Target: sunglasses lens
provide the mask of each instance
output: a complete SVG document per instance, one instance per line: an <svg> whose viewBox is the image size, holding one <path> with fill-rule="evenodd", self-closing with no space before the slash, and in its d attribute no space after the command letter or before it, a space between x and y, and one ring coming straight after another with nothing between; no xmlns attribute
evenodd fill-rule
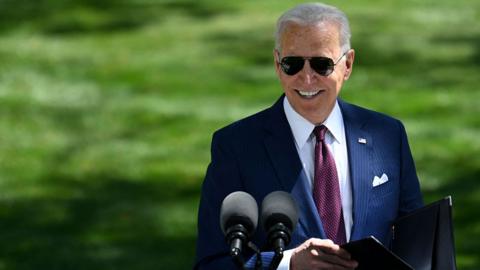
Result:
<svg viewBox="0 0 480 270"><path fill-rule="evenodd" d="M310 64L312 68L313 69L319 74L323 76L327 76L331 74L333 71L335 65L332 59L325 57L314 57L310 60Z"/></svg>
<svg viewBox="0 0 480 270"><path fill-rule="evenodd" d="M327 57L311 57L309 61L311 68L320 75L324 76L328 76L333 72L335 64L334 64L333 60ZM293 56L287 56L282 59L280 64L283 71L288 75L294 75L303 69L304 64L305 60L303 57Z"/></svg>
<svg viewBox="0 0 480 270"><path fill-rule="evenodd" d="M285 57L282 59L280 64L283 71L288 75L293 75L297 73L303 68L304 62L305 60L301 57L296 57L288 56L290 57Z"/></svg>

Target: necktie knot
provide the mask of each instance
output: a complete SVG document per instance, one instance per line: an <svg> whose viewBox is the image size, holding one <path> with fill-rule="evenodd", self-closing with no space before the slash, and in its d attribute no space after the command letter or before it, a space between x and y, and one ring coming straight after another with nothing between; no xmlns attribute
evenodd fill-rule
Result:
<svg viewBox="0 0 480 270"><path fill-rule="evenodd" d="M313 131L316 138L316 141L319 142L324 141L326 130L327 132L327 127L323 125L319 126L316 126Z"/></svg>

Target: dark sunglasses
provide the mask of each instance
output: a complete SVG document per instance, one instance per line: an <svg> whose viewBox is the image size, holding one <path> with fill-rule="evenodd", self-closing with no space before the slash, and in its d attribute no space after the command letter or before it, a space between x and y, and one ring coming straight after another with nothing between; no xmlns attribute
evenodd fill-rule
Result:
<svg viewBox="0 0 480 270"><path fill-rule="evenodd" d="M346 51L342 56L338 58L338 60L334 62L331 58L325 57L311 57L293 56L289 56L283 57L279 63L284 73L291 76L296 74L303 69L304 64L307 59L311 67L315 72L322 76L329 76L334 70L335 65L348 53Z"/></svg>

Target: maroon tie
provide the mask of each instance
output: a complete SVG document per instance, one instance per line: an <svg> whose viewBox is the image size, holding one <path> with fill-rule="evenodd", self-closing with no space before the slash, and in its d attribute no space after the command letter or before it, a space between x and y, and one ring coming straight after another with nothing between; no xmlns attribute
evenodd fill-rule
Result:
<svg viewBox="0 0 480 270"><path fill-rule="evenodd" d="M324 140L327 129L324 125L315 127L314 132L316 137L315 154L314 182L313 193L313 197L327 237L337 244L342 244L346 242L345 230L338 179L335 161Z"/></svg>

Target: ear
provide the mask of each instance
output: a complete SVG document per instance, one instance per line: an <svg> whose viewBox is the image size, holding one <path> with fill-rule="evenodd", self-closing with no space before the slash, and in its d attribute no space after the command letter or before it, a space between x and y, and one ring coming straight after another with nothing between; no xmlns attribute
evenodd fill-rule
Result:
<svg viewBox="0 0 480 270"><path fill-rule="evenodd" d="M352 49L351 49L347 52L346 56L346 60L345 65L346 67L344 75L344 80L348 80L352 72L353 65L355 56L355 51Z"/></svg>

